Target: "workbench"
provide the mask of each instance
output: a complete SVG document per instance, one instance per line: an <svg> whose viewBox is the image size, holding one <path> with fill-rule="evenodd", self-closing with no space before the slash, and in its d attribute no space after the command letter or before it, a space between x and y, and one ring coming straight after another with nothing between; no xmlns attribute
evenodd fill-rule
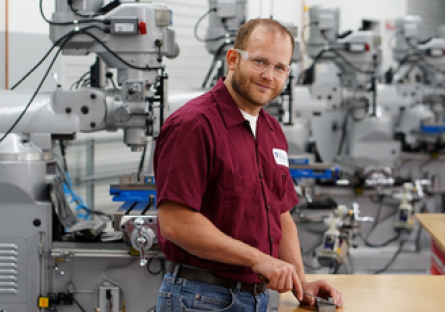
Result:
<svg viewBox="0 0 445 312"><path fill-rule="evenodd" d="M335 311L339 312L418 312L422 311L427 312L434 312L445 311L445 297L444 293L445 285L445 278L441 276L423 275L306 275L308 281L313 281L319 279L325 279L332 285L342 291L346 304ZM298 306L298 302L291 293L280 294L280 299L278 312L294 312L315 311L308 306Z"/></svg>
<svg viewBox="0 0 445 312"><path fill-rule="evenodd" d="M432 238L431 247L431 266L430 270L431 274L436 275L445 275L445 214L437 213L425 213L421 214L417 214L415 215L422 227L429 233ZM445 306L444 309L445 312Z"/></svg>

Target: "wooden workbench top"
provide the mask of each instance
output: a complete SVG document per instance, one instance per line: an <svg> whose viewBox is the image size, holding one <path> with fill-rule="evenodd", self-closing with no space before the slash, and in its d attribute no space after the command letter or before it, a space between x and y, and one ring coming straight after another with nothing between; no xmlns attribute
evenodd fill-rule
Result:
<svg viewBox="0 0 445 312"><path fill-rule="evenodd" d="M445 311L445 277L441 276L421 275L307 275L307 280L312 281L318 279L325 279L331 284L343 292L345 303L343 307L336 310L338 312L432 312ZM308 306L304 306L298 307L298 302L290 292L280 295L280 304L277 312L294 312L315 311Z"/></svg>
<svg viewBox="0 0 445 312"><path fill-rule="evenodd" d="M445 251L445 214L439 213L425 213L421 214L417 214L415 215L418 220L422 226L431 236L437 243L441 248L441 249ZM445 306L444 309L445 312Z"/></svg>

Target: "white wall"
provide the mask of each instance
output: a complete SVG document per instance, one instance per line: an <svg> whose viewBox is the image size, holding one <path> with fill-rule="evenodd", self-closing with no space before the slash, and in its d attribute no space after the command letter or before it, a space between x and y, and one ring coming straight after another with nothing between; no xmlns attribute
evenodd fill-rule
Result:
<svg viewBox="0 0 445 312"><path fill-rule="evenodd" d="M291 23L296 25L300 25L301 15L301 1L291 0L248 0L247 9L247 19L262 17L267 18L273 15L273 18L286 23Z"/></svg>
<svg viewBox="0 0 445 312"><path fill-rule="evenodd" d="M0 32L3 32L5 29L5 0L0 0ZM2 44L1 42L0 47L3 47L3 43Z"/></svg>
<svg viewBox="0 0 445 312"><path fill-rule="evenodd" d="M12 32L40 34L48 34L49 28L45 21L41 17L39 11L39 0L8 0L9 11L9 31ZM54 10L54 0L43 0L43 8L47 18L51 18L51 14ZM5 8L5 0L0 0L0 32L5 30L4 20Z"/></svg>

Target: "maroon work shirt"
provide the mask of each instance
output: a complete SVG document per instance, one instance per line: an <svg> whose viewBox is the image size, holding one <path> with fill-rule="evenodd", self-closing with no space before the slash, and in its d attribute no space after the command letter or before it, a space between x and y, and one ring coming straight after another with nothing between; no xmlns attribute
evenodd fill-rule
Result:
<svg viewBox="0 0 445 312"><path fill-rule="evenodd" d="M177 202L200 212L225 234L244 242L274 257L278 257L278 248L282 234L281 227L281 214L286 212L299 202L287 166L280 164L276 151L288 151L287 142L279 124L271 115L261 110L257 123L257 140L252 134L249 123L244 118L221 79L212 90L195 99L191 100L168 118L163 126L156 143L154 162L158 204L165 200ZM167 258L172 261L208 270L219 276L249 283L259 283L258 277L250 268L225 264L198 258L171 242L162 237L158 227L158 238L160 247Z"/></svg>

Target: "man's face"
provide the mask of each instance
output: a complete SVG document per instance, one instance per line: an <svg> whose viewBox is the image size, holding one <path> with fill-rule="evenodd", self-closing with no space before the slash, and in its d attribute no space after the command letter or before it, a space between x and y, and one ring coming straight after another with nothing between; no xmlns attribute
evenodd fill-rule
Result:
<svg viewBox="0 0 445 312"><path fill-rule="evenodd" d="M288 75L280 76L275 75L273 66L268 67L265 71L258 70L251 59L245 60L240 54L232 74L231 86L239 95L246 104L261 107L270 102L278 96L283 88ZM288 35L265 30L259 25L252 33L245 50L251 55L258 56L260 60L263 59L270 64L274 64L289 65L292 47Z"/></svg>

